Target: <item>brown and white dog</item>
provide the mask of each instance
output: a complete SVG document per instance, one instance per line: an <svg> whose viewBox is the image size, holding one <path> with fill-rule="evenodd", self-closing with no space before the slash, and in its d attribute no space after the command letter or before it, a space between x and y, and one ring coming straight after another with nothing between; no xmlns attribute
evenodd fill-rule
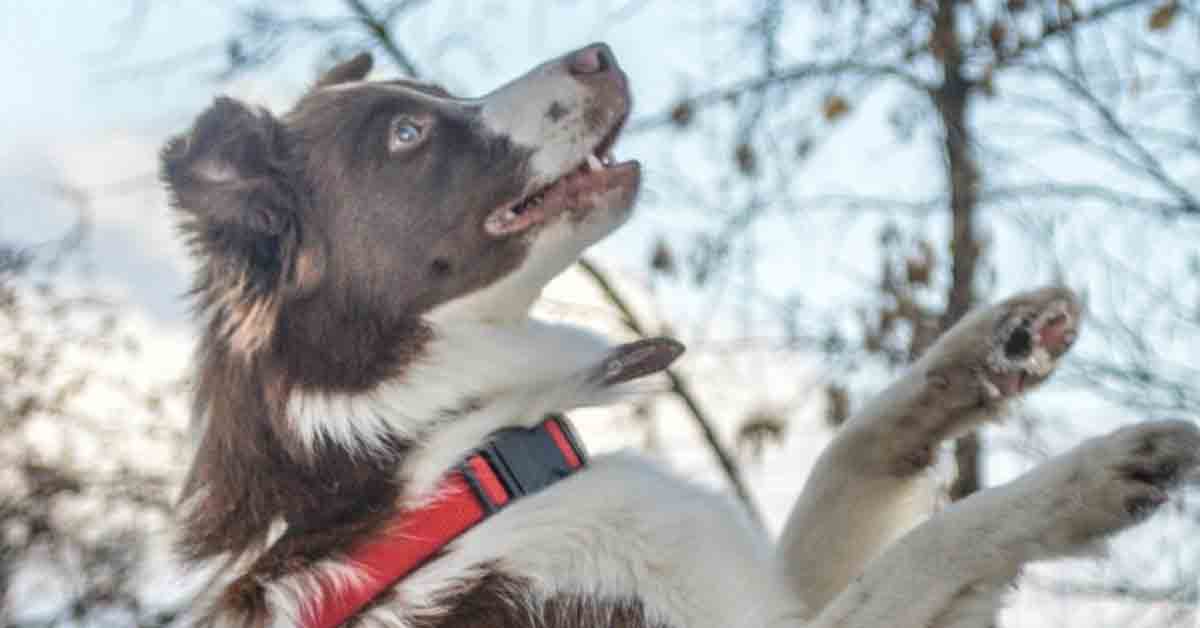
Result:
<svg viewBox="0 0 1200 628"><path fill-rule="evenodd" d="M400 512L434 500L444 474L503 428L536 425L546 414L608 401L628 380L666 367L680 350L666 339L621 347L576 328L531 320L527 312L546 283L629 217L640 183L639 164L613 161L609 151L631 106L626 79L607 46L592 45L551 61L480 99L456 99L437 87L402 81L367 82L371 58L362 55L332 69L283 117L221 97L162 152L163 174L199 264L196 292L204 328L198 351L194 419L199 443L180 507L183 550L195 561L221 561L221 579L195 608L195 623L210 626L304 626L317 597L354 586L369 574L349 556ZM1075 339L1081 310L1070 291L1046 287L971 313L843 427L817 464L780 539L772 543L729 499L690 484L630 453L599 457L579 472L510 504L446 546L430 561L357 611L347 626L560 628L586 626L725 628L733 626L891 628L989 626L1002 591L1027 561L1075 553L1137 521L1166 500L1164 489L1200 463L1200 431L1187 422L1146 423L1091 440L1007 485L986 490L939 513L926 473L938 445L999 414L1005 402L1044 380Z"/></svg>

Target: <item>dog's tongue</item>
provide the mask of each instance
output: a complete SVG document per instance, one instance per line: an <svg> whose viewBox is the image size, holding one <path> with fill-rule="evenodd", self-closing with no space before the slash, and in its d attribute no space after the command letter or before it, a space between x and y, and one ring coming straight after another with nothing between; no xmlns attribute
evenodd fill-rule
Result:
<svg viewBox="0 0 1200 628"><path fill-rule="evenodd" d="M611 386L623 383L661 371L670 366L685 350L684 345L670 338L661 337L640 340L618 346L596 367L596 378L602 386Z"/></svg>

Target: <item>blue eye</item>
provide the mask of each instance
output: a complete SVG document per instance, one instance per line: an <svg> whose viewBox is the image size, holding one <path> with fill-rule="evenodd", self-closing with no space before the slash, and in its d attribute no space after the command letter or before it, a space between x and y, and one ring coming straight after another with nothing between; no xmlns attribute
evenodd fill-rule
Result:
<svg viewBox="0 0 1200 628"><path fill-rule="evenodd" d="M399 118L391 125L391 132L389 140L389 149L393 152L413 147L421 140L423 133L423 128L412 120L405 118Z"/></svg>

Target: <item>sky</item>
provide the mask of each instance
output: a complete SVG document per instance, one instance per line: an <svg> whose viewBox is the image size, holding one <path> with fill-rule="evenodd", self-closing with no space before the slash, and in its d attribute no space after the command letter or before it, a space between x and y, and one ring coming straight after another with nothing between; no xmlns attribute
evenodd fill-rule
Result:
<svg viewBox="0 0 1200 628"><path fill-rule="evenodd" d="M35 245L55 239L77 218L81 204L68 191L86 191L85 211L92 229L84 254L87 270L72 277L81 286L95 286L129 303L132 321L147 339L146 375L183 372L193 337L184 297L191 264L175 233L162 189L155 184L157 150L170 135L182 131L216 94L225 93L281 112L314 76L313 51L300 46L272 70L223 84L210 79L219 64L219 41L235 25L227 2L149 2L143 15L129 9L138 2L60 0L35 2L0 1L0 138L0 239ZM478 95L550 57L592 41L607 40L631 78L638 112L660 111L715 69L727 76L737 76L739 45L697 17L681 20L678 5L652 3L630 15L612 18L626 2L556 2L546 14L522 3L459 1L441 3L444 8L404 22L400 35L416 51L446 50L444 54L417 55L420 66L462 95ZM642 206L630 226L593 251L604 266L624 273L630 286L646 286L650 280L641 271L646 251L659 235L683 238L704 226L704 218L688 212L671 194L675 168L703 176L712 162L703 141L667 146L654 137L638 136L620 142L617 156L642 158L647 173ZM818 164L803 171L816 189L856 191L905 198L919 197L937 184L935 156L887 140L886 115L858 115L847 122L836 145L825 147ZM766 352L733 358L699 349L684 363L708 401L738 417L754 406L793 399L799 389L815 389L824 381L812 356ZM870 249L845 242L873 242L877 222L848 223L814 214L805 233L784 229L760 234L763 245L783 249L799 246L822 251L823 264L798 266L785 255L773 259L765 274L812 286L812 297L835 299L862 288L854 283L878 267ZM785 445L748 469L758 499L774 530L781 524L809 466L830 435L819 424L820 404L815 400L798 409ZM668 410L659 429L672 464L703 481L717 482L708 455L683 417ZM612 317L577 275L554 284L541 311L583 319L588 324L616 332ZM590 418L586 412L578 418L586 439L598 450L638 444L642 436L632 425ZM661 294L676 319L696 318L706 303L670 289ZM458 48L441 40L449 25L467 25L487 46ZM1046 278L1035 260L1013 259L1013 276ZM304 10L327 11L338 3L306 2ZM715 325L737 334L740 321L718 320ZM885 99L858 104L863 110L883 109ZM702 378L715 373L725 385L716 390ZM381 62L373 76L388 76L392 70ZM1011 465L998 471L1009 476L1020 468ZM821 26L800 25L802 33Z"/></svg>

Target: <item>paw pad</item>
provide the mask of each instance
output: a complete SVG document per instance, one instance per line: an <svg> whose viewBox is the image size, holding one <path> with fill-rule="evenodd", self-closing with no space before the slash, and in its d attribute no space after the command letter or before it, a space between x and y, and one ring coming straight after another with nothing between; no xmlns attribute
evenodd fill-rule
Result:
<svg viewBox="0 0 1200 628"><path fill-rule="evenodd" d="M1055 368L1058 360L1075 342L1078 332L1078 306L1074 301L1060 298L1038 308L1027 306L1009 316L998 328L996 342L998 349L989 356L987 382L991 395L998 397L1011 397L1046 379Z"/></svg>
<svg viewBox="0 0 1200 628"><path fill-rule="evenodd" d="M1168 502L1169 496L1164 491L1158 490L1152 490L1145 494L1130 498L1126 502L1125 506L1127 514L1135 520L1139 520L1147 518L1163 505Z"/></svg>
<svg viewBox="0 0 1200 628"><path fill-rule="evenodd" d="M1034 347L1032 335L1027 326L1019 326L1013 330L1008 339L1004 344L1004 352L1006 357L1010 359L1022 359L1028 356Z"/></svg>
<svg viewBox="0 0 1200 628"><path fill-rule="evenodd" d="M1064 311L1050 314L1052 315L1041 324L1038 332L1040 343L1047 348L1053 355L1061 355L1075 342L1077 335L1076 327L1070 315Z"/></svg>

